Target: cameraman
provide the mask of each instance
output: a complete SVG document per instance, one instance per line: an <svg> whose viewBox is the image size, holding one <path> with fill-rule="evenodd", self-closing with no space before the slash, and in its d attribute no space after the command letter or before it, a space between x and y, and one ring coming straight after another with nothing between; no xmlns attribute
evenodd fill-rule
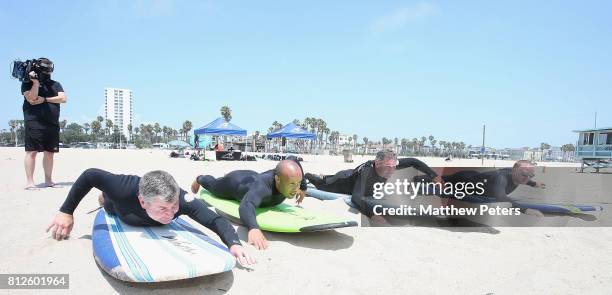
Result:
<svg viewBox="0 0 612 295"><path fill-rule="evenodd" d="M27 180L26 189L36 189L33 178L36 156L38 152L44 152L43 165L45 176L45 187L53 187L55 184L52 180L53 161L54 153L59 152L59 125L60 103L66 103L66 97L63 89L60 83L51 79L51 74L54 68L53 64L48 58L41 58L37 60L37 64L29 74L30 81L21 83L21 91L25 99L23 104L23 108L25 127L25 148L26 154L24 162Z"/></svg>

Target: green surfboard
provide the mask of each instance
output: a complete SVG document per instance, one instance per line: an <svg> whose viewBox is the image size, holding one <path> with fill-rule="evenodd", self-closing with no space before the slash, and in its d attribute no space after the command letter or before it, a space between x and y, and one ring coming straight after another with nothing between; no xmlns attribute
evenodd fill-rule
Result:
<svg viewBox="0 0 612 295"><path fill-rule="evenodd" d="M357 222L325 213L309 210L289 205L283 203L272 207L256 208L256 220L261 230L273 232L281 232L290 233L319 231L345 227L357 226ZM214 196L208 191L202 188L199 193L199 197L210 206L214 207L218 213L237 223L241 223L239 212L239 201L222 199Z"/></svg>

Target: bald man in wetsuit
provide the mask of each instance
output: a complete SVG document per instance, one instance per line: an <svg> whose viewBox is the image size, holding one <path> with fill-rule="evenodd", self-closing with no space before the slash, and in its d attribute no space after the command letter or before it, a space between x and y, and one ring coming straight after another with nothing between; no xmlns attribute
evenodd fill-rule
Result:
<svg viewBox="0 0 612 295"><path fill-rule="evenodd" d="M280 204L286 199L296 198L296 202L300 203L305 195L306 183L303 177L303 170L296 157L288 157L287 160L280 161L275 169L260 173L250 170L238 170L230 172L223 177L218 178L208 175L199 175L193 182L191 188L193 193L197 193L201 186L216 196L225 199L236 200L240 202L239 212L241 221L248 229L248 243L254 245L257 250L267 249L268 244L256 221L256 207L270 207Z"/></svg>

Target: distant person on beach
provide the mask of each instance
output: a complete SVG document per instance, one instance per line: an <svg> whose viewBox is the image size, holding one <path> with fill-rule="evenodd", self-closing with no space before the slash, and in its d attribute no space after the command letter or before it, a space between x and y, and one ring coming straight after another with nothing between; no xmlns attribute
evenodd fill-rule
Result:
<svg viewBox="0 0 612 295"><path fill-rule="evenodd" d="M358 208L361 213L369 217L374 221L380 223L386 222L382 216L373 214L373 208L376 204L371 202L375 183L385 183L390 176L398 169L402 169L412 167L424 173L436 182L442 181L438 174L421 161L415 158L402 158L398 160L397 156L393 150L386 150L377 153L375 160L371 160L364 163L353 169L344 170L340 171L333 175L320 176L308 173L306 173L305 178L318 189L324 191L351 195L351 200Z"/></svg>
<svg viewBox="0 0 612 295"><path fill-rule="evenodd" d="M60 104L66 102L66 97L62 85L58 82L51 79L51 74L54 69L54 65L48 58L38 58L38 70L29 73L30 82L22 82L21 89L24 99L22 109L23 109L25 128L25 149L26 153L24 161L26 176L26 189L36 189L33 178L35 167L37 153L43 152L43 166L45 178L45 187L53 187L55 184L52 179L53 166L54 162L54 154L59 152L59 130Z"/></svg>
<svg viewBox="0 0 612 295"><path fill-rule="evenodd" d="M67 239L74 225L73 213L82 199L94 187L103 192L98 201L108 214L117 216L125 223L135 226L159 226L171 223L173 219L181 215L187 215L195 221L217 233L239 263L243 265L255 264L255 259L244 250L234 229L229 222L206 207L204 203L180 188L172 176L166 172L159 170L146 173L142 178L134 175L121 175L113 174L103 170L91 168L83 172L75 182L59 211L48 227L47 232L51 231L52 238L59 240Z"/></svg>
<svg viewBox="0 0 612 295"><path fill-rule="evenodd" d="M239 170L233 171L219 178L208 175L199 175L193 182L191 188L194 194L198 192L201 186L216 196L221 198L240 201L239 211L240 219L248 230L248 242L260 250L268 248L267 241L256 221L256 207L270 207L280 204L286 199L296 198L298 205L305 197L306 184L301 166L295 157L290 157L278 163L275 169L260 173L249 170Z"/></svg>
<svg viewBox="0 0 612 295"><path fill-rule="evenodd" d="M199 135L196 134L194 138L194 147L197 155L200 155L199 137Z"/></svg>
<svg viewBox="0 0 612 295"><path fill-rule="evenodd" d="M224 148L223 144L219 143L217 143L214 147L214 151L224 151Z"/></svg>

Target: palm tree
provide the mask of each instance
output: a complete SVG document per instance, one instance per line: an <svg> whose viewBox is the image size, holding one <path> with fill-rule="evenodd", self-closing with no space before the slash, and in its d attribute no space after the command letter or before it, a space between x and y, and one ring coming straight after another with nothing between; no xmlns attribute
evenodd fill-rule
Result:
<svg viewBox="0 0 612 295"><path fill-rule="evenodd" d="M403 155L405 154L406 149L408 141L406 138L402 138L400 141L400 154Z"/></svg>
<svg viewBox="0 0 612 295"><path fill-rule="evenodd" d="M464 142L460 142L458 143L458 147L460 150L462 155L465 156L465 152L466 144Z"/></svg>
<svg viewBox="0 0 612 295"><path fill-rule="evenodd" d="M110 133L113 127L113 121L109 119L107 119L106 122L106 131L107 135L110 135Z"/></svg>
<svg viewBox="0 0 612 295"><path fill-rule="evenodd" d="M232 120L231 109L227 106L222 106L220 110L222 117L226 120L224 121L230 122L231 118Z"/></svg>
<svg viewBox="0 0 612 295"><path fill-rule="evenodd" d="M543 156L544 150L548 150L550 149L550 145L546 143L541 143L540 146L540 158L541 156L540 161L544 160L543 159L544 155Z"/></svg>
<svg viewBox="0 0 612 295"><path fill-rule="evenodd" d="M184 127L182 128L185 135L185 141L188 141L187 135L190 131L192 129L193 125L191 121L188 120L184 122L182 126ZM231 120L231 115L230 118Z"/></svg>
<svg viewBox="0 0 612 295"><path fill-rule="evenodd" d="M367 137L363 137L362 139L364 143L364 153L368 153L367 152L369 140Z"/></svg>
<svg viewBox="0 0 612 295"><path fill-rule="evenodd" d="M170 129L169 127L164 125L162 128L162 136L163 140L162 141L166 143L167 143L167 138L169 134L169 129Z"/></svg>
<svg viewBox="0 0 612 295"><path fill-rule="evenodd" d="M399 140L396 136L394 139L394 150L397 154L397 149L399 142Z"/></svg>
<svg viewBox="0 0 612 295"><path fill-rule="evenodd" d="M329 139L329 135L331 131L325 124L321 129L320 131L320 135L316 137L319 139L320 143L319 142L319 147L322 148L326 147L327 143Z"/></svg>
<svg viewBox="0 0 612 295"><path fill-rule="evenodd" d="M275 120L272 124L273 129L274 128L273 130L277 130L283 127L283 125L279 122Z"/></svg>
<svg viewBox="0 0 612 295"><path fill-rule="evenodd" d="M161 133L162 129L159 124L160 123L155 123L154 127L153 128L154 134L155 132L156 142L159 142L159 133Z"/></svg>
<svg viewBox="0 0 612 295"><path fill-rule="evenodd" d="M99 134L101 129L101 125L100 121L96 120L93 120L91 124L92 133L94 136L94 140L97 141L97 138Z"/></svg>
<svg viewBox="0 0 612 295"><path fill-rule="evenodd" d="M127 128L129 136L129 140L133 139L132 138L132 135L133 127L131 123L130 122L127 126ZM129 144L129 141L128 142Z"/></svg>
<svg viewBox="0 0 612 295"><path fill-rule="evenodd" d="M88 135L88 131L92 128L91 127L90 123L84 123L83 126L84 132L85 130L86 135Z"/></svg>
<svg viewBox="0 0 612 295"><path fill-rule="evenodd" d="M10 128L13 139L14 143L15 141L15 146L17 146L18 145L17 140L17 138L15 130L16 129L18 124L17 120L10 120L9 123Z"/></svg>
<svg viewBox="0 0 612 295"><path fill-rule="evenodd" d="M255 131L254 135L253 136L253 142L252 146L253 152L257 151L257 146L256 144L259 138L260 134L260 132L259 131Z"/></svg>
<svg viewBox="0 0 612 295"><path fill-rule="evenodd" d="M575 150L575 146L572 144L566 144L561 147L561 151L563 152L563 161L566 161L567 159L566 157L568 153L572 154Z"/></svg>
<svg viewBox="0 0 612 295"><path fill-rule="evenodd" d="M333 143L334 149L334 150L337 149L337 145L339 137L339 132L337 131L331 131L329 138L331 143Z"/></svg>
<svg viewBox="0 0 612 295"><path fill-rule="evenodd" d="M357 143L358 137L355 133L353 136L353 139L354 147L352 148L356 148L357 147Z"/></svg>
<svg viewBox="0 0 612 295"><path fill-rule="evenodd" d="M439 144L441 148L441 154L444 155L446 151L446 141L442 140L441 141L440 139Z"/></svg>
<svg viewBox="0 0 612 295"><path fill-rule="evenodd" d="M323 119L316 119L316 130L317 138L319 139L318 141L319 147L321 143L321 142L323 138L323 131L327 128L327 124L326 123Z"/></svg>
<svg viewBox="0 0 612 295"><path fill-rule="evenodd" d="M425 143L427 139L425 136L422 136L419 145L420 143L421 152L422 150L425 145Z"/></svg>
<svg viewBox="0 0 612 295"><path fill-rule="evenodd" d="M67 120L63 120L59 122L59 125L61 133L64 133L64 129L66 128L67 124Z"/></svg>

